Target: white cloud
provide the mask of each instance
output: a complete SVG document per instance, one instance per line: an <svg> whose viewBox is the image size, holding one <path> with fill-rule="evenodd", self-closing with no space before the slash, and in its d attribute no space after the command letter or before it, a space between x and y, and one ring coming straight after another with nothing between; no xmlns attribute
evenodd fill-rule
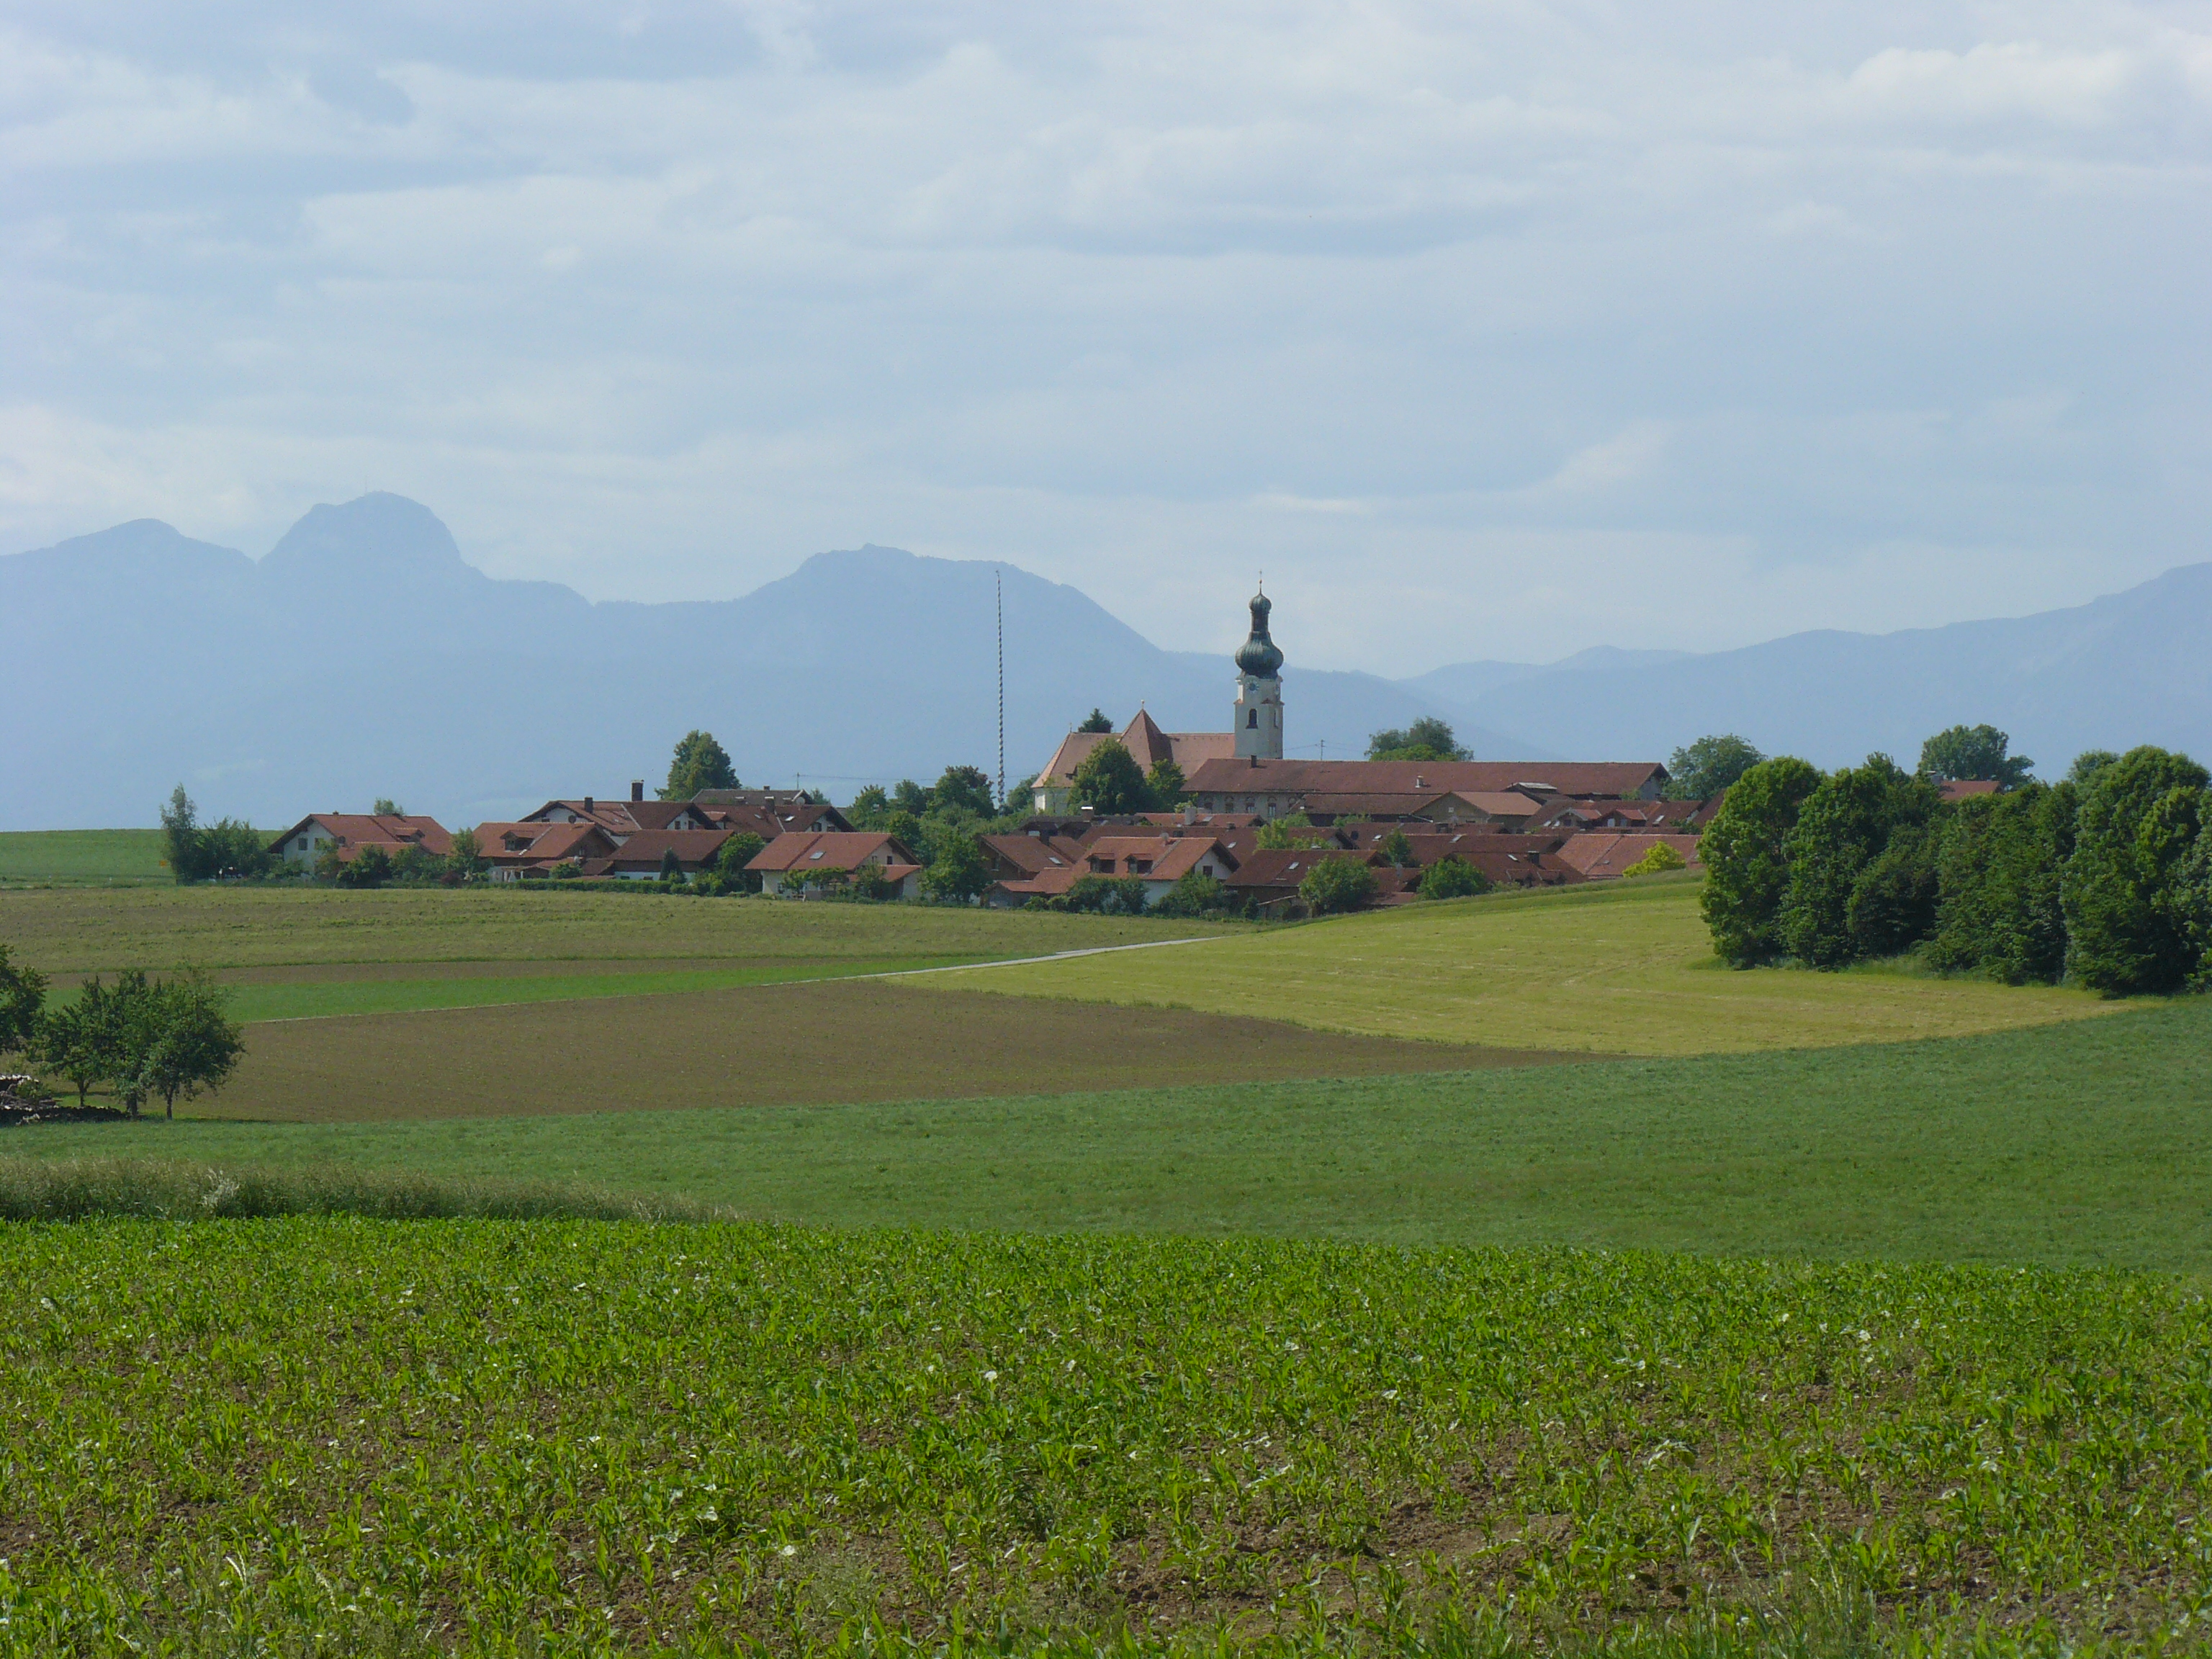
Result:
<svg viewBox="0 0 2212 1659"><path fill-rule="evenodd" d="M1392 670L1460 656L1742 641L1834 617L1886 626L2087 594L2191 556L2212 487L2202 362L2212 45L2160 7L1948 4L1796 14L1735 2L1656 12L1377 0L1039 11L957 1L890 11L819 0L547 10L496 1L441 15L216 0L191 27L30 0L1 40L0 544L19 546L144 513L258 551L306 505L381 486L427 500L492 568L647 598L741 592L821 547L872 541L1018 562L1084 586L1164 642L1210 646L1264 563L1309 659Z"/></svg>

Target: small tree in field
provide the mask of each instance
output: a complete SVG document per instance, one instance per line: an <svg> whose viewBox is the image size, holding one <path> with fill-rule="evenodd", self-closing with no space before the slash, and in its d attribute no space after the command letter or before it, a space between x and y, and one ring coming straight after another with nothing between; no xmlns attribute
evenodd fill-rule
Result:
<svg viewBox="0 0 2212 1659"><path fill-rule="evenodd" d="M231 1077L243 1053L243 1028L227 1018L228 993L197 970L155 988L147 1012L146 1040L137 1058L139 1085L144 1095L158 1094L163 1100L166 1117L173 1118L173 1106L179 1096L187 1100L220 1087Z"/></svg>
<svg viewBox="0 0 2212 1659"><path fill-rule="evenodd" d="M31 1051L38 1037L47 981L33 969L12 964L8 946L0 943L0 1054Z"/></svg>
<svg viewBox="0 0 2212 1659"><path fill-rule="evenodd" d="M1316 916L1357 909L1371 902L1379 885L1371 868L1351 858L1326 859L1316 865L1299 886L1299 896Z"/></svg>

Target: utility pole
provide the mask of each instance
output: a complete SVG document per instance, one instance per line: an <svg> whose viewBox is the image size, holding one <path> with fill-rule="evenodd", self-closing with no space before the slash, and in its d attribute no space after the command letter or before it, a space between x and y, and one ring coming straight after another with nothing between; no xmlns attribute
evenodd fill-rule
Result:
<svg viewBox="0 0 2212 1659"><path fill-rule="evenodd" d="M998 728L998 753L997 792L1001 811L1006 810L1006 780L1005 754L1005 676L1003 599L1003 572L998 569L994 573L997 620Z"/></svg>

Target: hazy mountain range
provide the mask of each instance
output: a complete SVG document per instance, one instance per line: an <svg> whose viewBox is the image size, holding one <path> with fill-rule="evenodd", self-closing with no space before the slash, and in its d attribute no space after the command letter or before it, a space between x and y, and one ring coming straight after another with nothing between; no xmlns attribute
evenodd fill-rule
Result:
<svg viewBox="0 0 2212 1659"><path fill-rule="evenodd" d="M997 769L994 576L1005 581L1008 779L1034 773L1066 728L1097 704L1121 723L1142 701L1169 729L1219 729L1234 696L1228 656L1161 651L1081 593L1009 566L933 559L877 547L815 556L790 575L730 602L596 605L558 584L494 580L469 566L435 515L403 497L376 495L310 512L259 562L144 520L0 561L0 635L9 655L7 716L0 732L0 829L146 823L179 780L208 811L278 827L309 810L362 810L380 793L457 824L509 813L556 794L613 793L637 776L657 782L675 739L694 726L714 731L749 783L805 781L843 799L865 781L930 776L953 762ZM2081 748L2145 741L2212 750L2212 566L2191 566L2075 611L1877 636L1821 632L1711 655L1598 648L1551 665L1470 661L1401 681L1316 669L1299 661L1294 598L1276 611L1293 752L1357 755L1369 731L1440 713L1482 758L1657 759L1701 732L1725 729L1831 766L1883 747L1909 760L1927 732L1958 720L1991 720L2054 769Z"/></svg>

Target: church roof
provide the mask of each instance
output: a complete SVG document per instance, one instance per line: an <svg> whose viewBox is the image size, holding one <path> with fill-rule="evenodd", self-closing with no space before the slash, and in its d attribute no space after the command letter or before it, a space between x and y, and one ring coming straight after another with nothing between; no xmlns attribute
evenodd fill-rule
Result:
<svg viewBox="0 0 2212 1659"><path fill-rule="evenodd" d="M1262 678L1276 677L1285 659L1270 637L1268 623L1273 605L1261 592L1250 600L1251 630L1249 638L1235 654L1235 664L1242 672Z"/></svg>

